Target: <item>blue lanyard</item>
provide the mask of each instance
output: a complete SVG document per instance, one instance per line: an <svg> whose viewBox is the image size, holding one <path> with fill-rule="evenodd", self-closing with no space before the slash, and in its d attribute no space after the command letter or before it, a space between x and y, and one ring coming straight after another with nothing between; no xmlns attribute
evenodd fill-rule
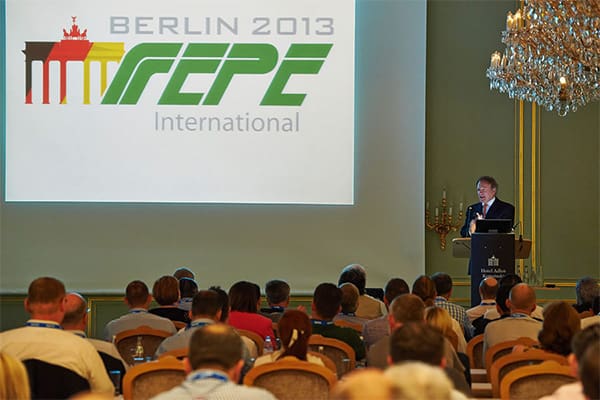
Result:
<svg viewBox="0 0 600 400"><path fill-rule="evenodd" d="M272 312L284 312L285 310L285 308L280 306L271 306L270 309Z"/></svg>
<svg viewBox="0 0 600 400"><path fill-rule="evenodd" d="M213 372L200 372L193 375L188 378L190 381L194 381L206 379L215 379L221 381L226 382L230 379L227 376L221 373Z"/></svg>
<svg viewBox="0 0 600 400"><path fill-rule="evenodd" d="M26 326L33 327L51 328L56 329L63 329L59 324L53 323L33 322L26 322Z"/></svg>
<svg viewBox="0 0 600 400"><path fill-rule="evenodd" d="M531 316L521 313L512 313L510 316L514 318L528 318Z"/></svg>
<svg viewBox="0 0 600 400"><path fill-rule="evenodd" d="M130 310L129 313L131 314L146 313L147 313L147 310Z"/></svg>
<svg viewBox="0 0 600 400"><path fill-rule="evenodd" d="M313 319L312 322L314 325L329 326L334 324L334 322L333 321L329 321L319 320Z"/></svg>
<svg viewBox="0 0 600 400"><path fill-rule="evenodd" d="M209 324L208 322L193 322L190 324L185 329L187 330L191 328L200 327L201 327L205 326Z"/></svg>

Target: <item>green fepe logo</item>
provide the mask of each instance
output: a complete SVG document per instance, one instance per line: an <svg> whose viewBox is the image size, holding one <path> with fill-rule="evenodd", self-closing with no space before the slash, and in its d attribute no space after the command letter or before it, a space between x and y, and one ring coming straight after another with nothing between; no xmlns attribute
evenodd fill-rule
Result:
<svg viewBox="0 0 600 400"><path fill-rule="evenodd" d="M137 104L151 77L156 74L168 74L175 67L158 101L159 105L218 105L235 75L246 74L260 75L270 73L278 63L279 55L276 46L266 43L188 43L180 58L177 58L185 43L143 43L137 45L127 52L102 100L102 104ZM318 74L333 44L294 44L290 45L260 103L264 106L301 106L307 93L282 93L291 76L296 74L311 75ZM206 93L180 92L189 74L215 74L214 80Z"/></svg>

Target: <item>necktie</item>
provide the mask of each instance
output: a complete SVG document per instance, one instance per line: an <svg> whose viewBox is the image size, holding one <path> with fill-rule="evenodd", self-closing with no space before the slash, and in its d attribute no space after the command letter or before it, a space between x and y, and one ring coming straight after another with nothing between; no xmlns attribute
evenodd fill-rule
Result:
<svg viewBox="0 0 600 400"><path fill-rule="evenodd" d="M487 203L484 203L483 206L483 218L487 217L486 216L487 208L488 207Z"/></svg>

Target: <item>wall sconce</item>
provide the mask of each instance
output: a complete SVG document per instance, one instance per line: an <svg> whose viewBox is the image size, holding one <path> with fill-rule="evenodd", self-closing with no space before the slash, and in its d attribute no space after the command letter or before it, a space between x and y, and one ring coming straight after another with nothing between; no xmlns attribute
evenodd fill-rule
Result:
<svg viewBox="0 0 600 400"><path fill-rule="evenodd" d="M426 203L425 212L425 225L428 230L436 231L440 238L440 244L441 250L446 250L446 237L448 233L457 231L461 225L463 214L463 203L459 203L459 212L456 218L457 223L453 224L454 219L452 206L448 207L445 188L443 189L441 203L441 207L436 207L434 211L434 217L433 224L430 220L429 202Z"/></svg>

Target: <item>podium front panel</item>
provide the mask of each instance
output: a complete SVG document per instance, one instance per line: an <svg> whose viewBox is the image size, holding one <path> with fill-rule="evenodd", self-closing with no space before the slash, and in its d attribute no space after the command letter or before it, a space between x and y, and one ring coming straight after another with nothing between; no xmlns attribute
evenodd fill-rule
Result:
<svg viewBox="0 0 600 400"><path fill-rule="evenodd" d="M491 276L500 278L507 274L513 274L515 270L515 238L513 233L506 234L496 233L474 233L471 238L471 258L470 262L471 284L471 304L474 306L480 303L479 290L479 285L483 277Z"/></svg>

